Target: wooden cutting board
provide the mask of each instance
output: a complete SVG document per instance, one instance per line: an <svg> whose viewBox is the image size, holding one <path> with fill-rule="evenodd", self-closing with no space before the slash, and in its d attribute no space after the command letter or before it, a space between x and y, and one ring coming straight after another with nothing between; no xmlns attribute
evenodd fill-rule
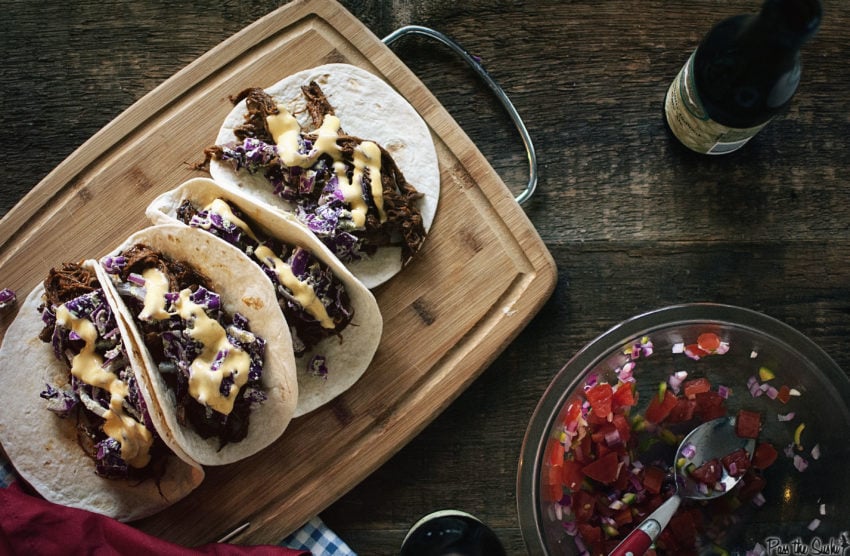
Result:
<svg viewBox="0 0 850 556"><path fill-rule="evenodd" d="M356 18L329 0L303 0L280 8L219 45L152 91L91 138L44 179L0 223L0 284L15 289L21 298L60 262L102 256L135 230L147 225L143 210L155 196L201 174L190 166L201 159L202 149L213 142L221 122L232 106L227 98L248 86L267 86L296 71L329 62L348 62L380 75L410 101L428 123L437 149L442 181L438 211L425 246L403 272L374 291L384 318L384 335L371 367L354 387L327 406L294 421L277 443L251 458L225 467L208 468L205 482L187 498L159 514L136 523L139 528L166 539L190 545L209 542L245 522L251 524L235 541L245 543L276 542L339 498L398 451L457 397L501 352L551 295L557 278L554 262L535 230L503 182L438 101L397 57ZM0 316L0 334L4 333L13 315Z"/></svg>

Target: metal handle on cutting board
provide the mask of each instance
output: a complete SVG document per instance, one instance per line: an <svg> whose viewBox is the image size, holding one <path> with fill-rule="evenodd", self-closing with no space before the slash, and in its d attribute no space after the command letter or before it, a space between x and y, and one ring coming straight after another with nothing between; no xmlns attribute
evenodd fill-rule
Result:
<svg viewBox="0 0 850 556"><path fill-rule="evenodd" d="M533 144L524 122L503 90L484 68L478 60L467 52L462 46L442 33L423 26L410 25L399 28L382 39L383 44L389 45L406 35L417 34L432 38L449 47L470 65L470 66L488 86L504 107L517 129L522 139L526 151L529 167L529 179L525 190L515 197L516 201L520 204L527 202L535 192L537 184L537 161Z"/></svg>

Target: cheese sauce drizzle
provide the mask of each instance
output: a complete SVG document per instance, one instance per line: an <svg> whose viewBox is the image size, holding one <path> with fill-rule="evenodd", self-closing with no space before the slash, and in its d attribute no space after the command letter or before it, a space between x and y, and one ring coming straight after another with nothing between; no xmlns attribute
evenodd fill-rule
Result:
<svg viewBox="0 0 850 556"><path fill-rule="evenodd" d="M350 204L353 223L360 228L364 227L368 208L364 195L365 176L369 176L371 197L373 198L381 224L387 220L383 205L383 192L381 180L381 149L375 142L363 141L354 149L353 156L354 172L350 181L347 175L347 167L343 159L342 151L337 142L340 125L339 119L331 114L325 115L314 142L312 150L307 154L298 152L300 141L301 128L294 116L283 105L278 105L279 114L267 116L268 128L276 143L278 154L285 165L310 168L322 154L332 157L334 173L339 181L339 186L345 201Z"/></svg>
<svg viewBox="0 0 850 556"><path fill-rule="evenodd" d="M263 245L259 245L254 251L254 256L258 261L274 271L280 283L290 291L295 299L304 309L309 314L319 322L323 328L331 329L335 328L335 324L311 285L298 279L292 271L291 266L278 257L272 250ZM221 199L216 199L203 209L218 214L225 220L238 227L250 237L259 243L259 240L247 223L237 217L232 211L227 202Z"/></svg>
<svg viewBox="0 0 850 556"><path fill-rule="evenodd" d="M136 420L124 410L123 402L129 393L129 386L114 373L104 368L102 357L95 351L98 334L95 325L88 319L75 317L64 304L56 308L56 323L70 329L84 341L84 345L80 352L72 358L71 367L72 375L89 385L108 391L110 395L109 409L104 413L103 432L121 444L121 456L129 466L137 468L144 468L150 462L150 449L153 443L153 436L150 430Z"/></svg>
<svg viewBox="0 0 850 556"><path fill-rule="evenodd" d="M249 378L250 356L245 352L229 342L224 328L215 320L206 315L203 307L191 301L190 297L192 293L188 288L181 291L174 305L174 313L193 325L186 332L203 346L203 350L190 364L189 394L200 403L226 415L232 412L235 401L242 386L246 384ZM157 320L168 319L172 315L165 308L166 301L164 293L168 288L167 277L159 269L151 268L144 272L146 290L143 313L150 308L150 318ZM227 395L221 394L221 384L226 376L231 376L234 382Z"/></svg>

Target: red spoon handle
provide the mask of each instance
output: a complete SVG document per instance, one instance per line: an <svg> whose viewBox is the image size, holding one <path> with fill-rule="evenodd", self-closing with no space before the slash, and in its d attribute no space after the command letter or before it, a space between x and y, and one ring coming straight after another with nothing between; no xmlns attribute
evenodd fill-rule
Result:
<svg viewBox="0 0 850 556"><path fill-rule="evenodd" d="M609 556L643 556L652 544L653 540L647 533L639 529L635 529L611 552Z"/></svg>

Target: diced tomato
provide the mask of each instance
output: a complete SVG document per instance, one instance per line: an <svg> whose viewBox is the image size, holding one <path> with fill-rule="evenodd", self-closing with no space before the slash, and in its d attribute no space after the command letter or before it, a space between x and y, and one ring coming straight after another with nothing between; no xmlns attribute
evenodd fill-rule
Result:
<svg viewBox="0 0 850 556"><path fill-rule="evenodd" d="M610 452L590 463L584 466L582 470L584 475L603 484L609 485L616 480L620 470L619 455L615 452Z"/></svg>
<svg viewBox="0 0 850 556"><path fill-rule="evenodd" d="M675 406L677 402L677 398L673 393L666 389L663 396L663 400L659 400L659 396L653 396L646 410L645 415L645 419L651 423L657 424L666 419L669 414Z"/></svg>
<svg viewBox="0 0 850 556"><path fill-rule="evenodd" d="M766 480L760 475L751 471L749 471L740 481L740 487L737 494L738 499L742 501L748 501L760 492L761 492L766 484Z"/></svg>
<svg viewBox="0 0 850 556"><path fill-rule="evenodd" d="M557 438L551 438L548 442L548 460L550 465L559 465L564 459L565 447Z"/></svg>
<svg viewBox="0 0 850 556"><path fill-rule="evenodd" d="M603 423L598 425L591 434L591 437L594 444L609 444L606 440L606 436L614 434L618 434L616 429L612 423L606 421Z"/></svg>
<svg viewBox="0 0 850 556"><path fill-rule="evenodd" d="M637 400L634 394L633 383L620 382L613 394L613 403L615 408L622 408L634 406Z"/></svg>
<svg viewBox="0 0 850 556"><path fill-rule="evenodd" d="M608 419L610 413L603 416L596 415L593 411L589 411L586 417L587 422L590 427L594 428L597 426L602 425L609 422Z"/></svg>
<svg viewBox="0 0 850 556"><path fill-rule="evenodd" d="M690 475L694 480L707 485L712 486L718 482L722 475L722 466L719 460L715 458L704 463L692 471L691 471Z"/></svg>
<svg viewBox="0 0 850 556"><path fill-rule="evenodd" d="M693 417L696 406L696 402L694 400L690 400L686 398L679 398L675 407L671 411L667 418L667 422L672 423L679 423L691 420Z"/></svg>
<svg viewBox="0 0 850 556"><path fill-rule="evenodd" d="M649 492L653 494L659 494L663 483L666 477L666 472L662 469L655 466L649 466L644 469L643 484L644 488Z"/></svg>
<svg viewBox="0 0 850 556"><path fill-rule="evenodd" d="M708 391L699 393L695 395L696 408L695 409L695 414L704 421L712 420L726 415L727 411L724 398L714 391Z"/></svg>
<svg viewBox="0 0 850 556"><path fill-rule="evenodd" d="M690 344L685 347L685 354L694 359L699 359L706 356L710 355L710 353L700 348L699 344Z"/></svg>
<svg viewBox="0 0 850 556"><path fill-rule="evenodd" d="M736 477L743 475L750 466L750 458L748 452L742 448L741 448L728 454L721 459L723 466L731 476Z"/></svg>
<svg viewBox="0 0 850 556"><path fill-rule="evenodd" d="M546 499L549 501L558 501L563 497L563 493L560 478L562 470L560 465L556 466L544 465L541 472L541 478Z"/></svg>
<svg viewBox="0 0 850 556"><path fill-rule="evenodd" d="M697 530L691 512L683 511L675 514L670 521L669 526L677 542L677 544L682 550L692 548L696 545ZM678 554L683 552L676 552Z"/></svg>
<svg viewBox="0 0 850 556"><path fill-rule="evenodd" d="M561 483L567 488L572 491L578 490L584 478L584 475L582 471L582 464L578 462L570 460L567 460L563 462L561 469Z"/></svg>
<svg viewBox="0 0 850 556"><path fill-rule="evenodd" d="M551 466L553 465L545 465L542 467L541 478L542 482L546 485L556 484L560 486L561 482L560 478L562 473L562 465Z"/></svg>
<svg viewBox="0 0 850 556"><path fill-rule="evenodd" d="M586 523L593 517L594 513L595 497L590 493L583 490L580 490L572 495L572 508L576 521L580 523Z"/></svg>
<svg viewBox="0 0 850 556"><path fill-rule="evenodd" d="M587 546L600 542L602 539L602 532L600 527L591 525L586 523L579 523L577 527L579 535Z"/></svg>
<svg viewBox="0 0 850 556"><path fill-rule="evenodd" d="M742 438L757 438L761 428L761 414L758 412L742 409L738 411L736 421L736 434Z"/></svg>
<svg viewBox="0 0 850 556"><path fill-rule="evenodd" d="M721 346L721 339L717 334L710 332L705 332L707 333L700 334L697 340L698 346L703 350L710 353L715 351Z"/></svg>
<svg viewBox="0 0 850 556"><path fill-rule="evenodd" d="M591 436L587 433L574 448L575 458L578 461L582 463L587 463L591 461L593 456L592 450L593 446Z"/></svg>
<svg viewBox="0 0 850 556"><path fill-rule="evenodd" d="M611 413L612 409L613 390L611 385L606 382L601 382L584 392L591 408L591 413L597 417L606 417Z"/></svg>
<svg viewBox="0 0 850 556"><path fill-rule="evenodd" d="M682 386L684 396L693 400L697 394L707 392L711 390L711 385L707 378L703 377L685 381Z"/></svg>
<svg viewBox="0 0 850 556"><path fill-rule="evenodd" d="M778 389L777 398L781 403L786 404L790 400L791 396L791 389L787 385L783 385Z"/></svg>
<svg viewBox="0 0 850 556"><path fill-rule="evenodd" d="M632 523L633 519L632 513L630 508L627 507L614 514L613 518L617 526L620 527L627 524Z"/></svg>
<svg viewBox="0 0 850 556"><path fill-rule="evenodd" d="M761 442L756 448L752 460L752 466L758 469L765 469L774 463L777 458L778 453L774 446L767 442Z"/></svg>
<svg viewBox="0 0 850 556"><path fill-rule="evenodd" d="M576 399L568 405L566 413L564 417L564 423L567 429L573 430L572 427L574 427L579 423L582 412L582 403Z"/></svg>
<svg viewBox="0 0 850 556"><path fill-rule="evenodd" d="M545 486L546 498L548 502L556 502L560 501L563 497L563 491L561 485L550 484Z"/></svg>
<svg viewBox="0 0 850 556"><path fill-rule="evenodd" d="M628 420L624 415L620 414L615 414L612 423L619 433L621 441L625 444L630 440L631 434L631 426Z"/></svg>

